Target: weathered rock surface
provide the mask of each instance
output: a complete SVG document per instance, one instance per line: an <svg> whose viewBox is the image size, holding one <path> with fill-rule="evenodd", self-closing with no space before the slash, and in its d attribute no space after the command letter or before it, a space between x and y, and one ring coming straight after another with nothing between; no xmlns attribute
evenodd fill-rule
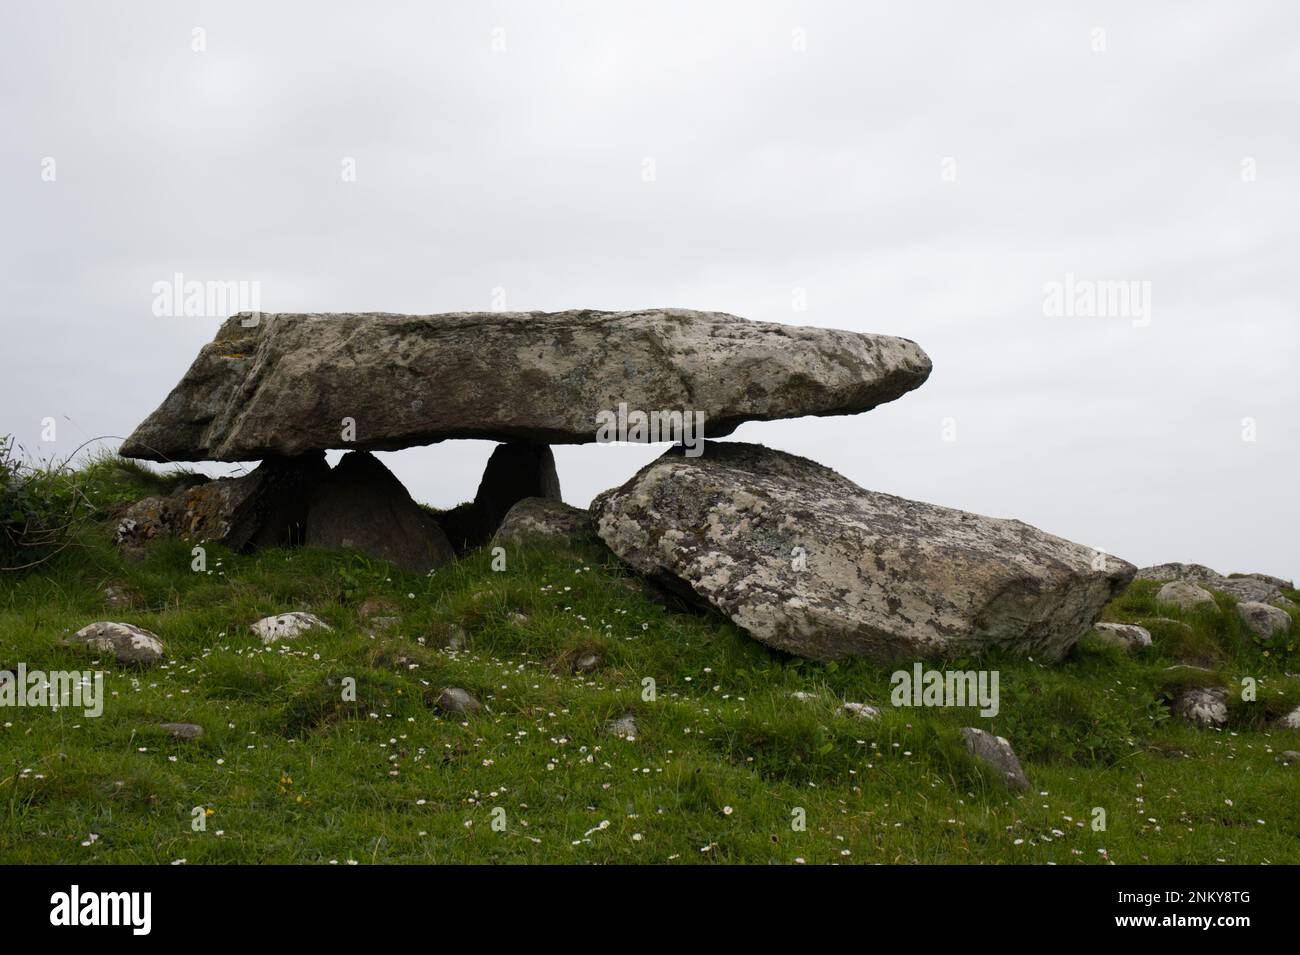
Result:
<svg viewBox="0 0 1300 955"><path fill-rule="evenodd" d="M1008 740L977 728L966 727L961 730L963 741L967 750L978 760L984 763L997 772L1011 790L1021 792L1028 791L1030 786L1017 757Z"/></svg>
<svg viewBox="0 0 1300 955"><path fill-rule="evenodd" d="M330 473L322 452L289 459L269 458L247 475L206 481L185 488L170 496L146 498L131 505L117 525L116 540L119 545L135 547L162 536L179 536L190 541L219 542L237 551L267 546L289 546L301 543L304 534L307 498L312 487Z"/></svg>
<svg viewBox="0 0 1300 955"><path fill-rule="evenodd" d="M144 666L159 662L165 658L164 645L158 636L140 627L125 623L102 621L86 626L64 642L69 645L81 645L96 651L112 653L118 662L129 665Z"/></svg>
<svg viewBox="0 0 1300 955"><path fill-rule="evenodd" d="M1291 582L1264 574L1234 574L1225 576L1201 564L1168 563L1145 568L1138 571L1135 579L1152 580L1161 582L1180 581L1198 585L1206 589L1231 595L1240 601L1257 601L1285 607L1294 606L1292 602L1281 593L1281 589L1291 589Z"/></svg>
<svg viewBox="0 0 1300 955"><path fill-rule="evenodd" d="M625 403L630 409L703 411L708 436L723 436L745 421L864 412L920 386L930 373L931 361L916 344L903 338L750 321L722 313L670 308L622 312L590 311L402 315L373 313L236 315L225 322L162 405L125 441L121 454L153 460L256 460L322 449L392 450L454 438L582 444L596 439L596 415ZM355 424L355 442L341 441L346 418Z"/></svg>
<svg viewBox="0 0 1300 955"><path fill-rule="evenodd" d="M1183 580L1176 580L1165 584L1158 592L1156 598L1158 602L1170 604L1184 611L1188 611L1200 608L1215 609L1217 605L1212 594L1208 591L1201 587Z"/></svg>
<svg viewBox="0 0 1300 955"><path fill-rule="evenodd" d="M595 534L590 513L584 509L570 506L560 501L537 497L527 497L510 508L493 538L493 543L500 545L520 545L531 542L547 542L562 543L585 538L594 538Z"/></svg>
<svg viewBox="0 0 1300 955"><path fill-rule="evenodd" d="M1292 621L1290 616L1283 610L1261 602L1245 601L1237 605L1236 612L1249 629L1257 636L1268 638L1279 633L1284 633L1290 629Z"/></svg>
<svg viewBox="0 0 1300 955"><path fill-rule="evenodd" d="M396 477L374 456L365 452L352 452L345 455L316 487L309 502L304 543L309 546L333 550L356 550L387 560L411 572L424 573L453 560L452 548L435 517L415 503Z"/></svg>
<svg viewBox="0 0 1300 955"><path fill-rule="evenodd" d="M1133 579L1140 580L1150 580L1164 583L1179 580L1189 581L1195 583L1206 583L1222 579L1223 575L1203 564L1172 562L1138 569Z"/></svg>
<svg viewBox="0 0 1300 955"><path fill-rule="evenodd" d="M1220 687L1194 687L1182 689L1176 694L1172 708L1173 714L1188 723L1199 728L1219 728L1225 726L1228 718L1227 701L1227 690Z"/></svg>
<svg viewBox="0 0 1300 955"><path fill-rule="evenodd" d="M454 687L442 689L434 704L446 714L463 716L472 715L482 710L482 704L466 690Z"/></svg>
<svg viewBox="0 0 1300 955"><path fill-rule="evenodd" d="M867 491L815 462L749 444L711 442L697 459L671 449L621 487L601 494L591 507L600 537L631 567L670 586L675 584L723 612L762 643L819 661L859 655L885 662L972 653L997 647L1047 660L1060 659L1094 623L1105 603L1129 582L1133 566L1016 521L991 518Z"/></svg>
<svg viewBox="0 0 1300 955"><path fill-rule="evenodd" d="M159 728L175 739L187 741L194 741L202 738L205 733L204 728L199 724L180 722L169 722L159 724Z"/></svg>
<svg viewBox="0 0 1300 955"><path fill-rule="evenodd" d="M1279 721L1279 725L1284 728L1291 729L1300 729L1300 707L1297 707L1282 717Z"/></svg>
<svg viewBox="0 0 1300 955"><path fill-rule="evenodd" d="M497 446L490 457L473 501L454 508L438 516L438 521L452 545L459 553L487 543L498 529L509 511L522 500L537 498L559 503L561 495L552 449L547 445L525 442L513 442Z"/></svg>
<svg viewBox="0 0 1300 955"><path fill-rule="evenodd" d="M1112 623L1098 623L1093 626L1103 642L1129 650L1138 650L1152 645L1152 637L1149 631L1142 627L1130 624Z"/></svg>
<svg viewBox="0 0 1300 955"><path fill-rule="evenodd" d="M880 719L880 712L879 708L869 704L858 702L847 702L841 705L840 712L846 716L872 721Z"/></svg>
<svg viewBox="0 0 1300 955"><path fill-rule="evenodd" d="M288 613L262 618L249 626L265 645L295 638L311 630L321 630L328 631L333 629L317 616L308 612L294 611Z"/></svg>

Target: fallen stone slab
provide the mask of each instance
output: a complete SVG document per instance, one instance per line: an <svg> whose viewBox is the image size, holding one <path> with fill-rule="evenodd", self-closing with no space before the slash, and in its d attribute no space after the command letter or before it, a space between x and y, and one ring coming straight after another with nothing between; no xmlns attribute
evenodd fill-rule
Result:
<svg viewBox="0 0 1300 955"><path fill-rule="evenodd" d="M118 662L129 665L144 666L161 662L166 656L163 643L156 634L131 624L116 622L102 621L89 624L62 642L70 646L81 646L101 652L112 653Z"/></svg>
<svg viewBox="0 0 1300 955"><path fill-rule="evenodd" d="M673 448L622 486L599 495L591 507L599 535L615 554L638 571L720 610L756 639L779 650L822 661L859 655L883 662L972 654L997 648L1047 661L1059 660L1095 622L1106 603L1129 582L1133 565L1013 520L996 519L864 490L835 472L812 461L747 443L709 442L701 456L692 458Z"/></svg>
<svg viewBox="0 0 1300 955"><path fill-rule="evenodd" d="M158 461L247 461L327 449L393 450L455 438L582 444L596 440L598 414L618 410L703 412L707 436L723 436L745 421L858 413L895 399L922 384L931 372L930 360L916 343L896 337L751 321L724 313L669 309L616 312L591 311L409 315L371 313L235 315L225 322L162 404L125 440L122 455Z"/></svg>
<svg viewBox="0 0 1300 955"><path fill-rule="evenodd" d="M308 503L304 543L308 546L331 550L355 550L389 561L410 572L423 573L444 565L455 557L452 548L435 516L415 503L396 477L374 456L366 452L350 452L316 486Z"/></svg>

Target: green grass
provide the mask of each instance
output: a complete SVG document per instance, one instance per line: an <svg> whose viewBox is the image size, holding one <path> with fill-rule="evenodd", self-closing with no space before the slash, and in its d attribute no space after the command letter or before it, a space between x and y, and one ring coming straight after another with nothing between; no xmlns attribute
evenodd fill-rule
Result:
<svg viewBox="0 0 1300 955"><path fill-rule="evenodd" d="M1182 614L1154 603L1155 584L1137 583L1107 608L1107 618L1148 624L1157 645L1131 656L1086 638L1071 658L1050 668L1026 660L951 661L1001 671L1001 713L989 721L972 710L895 709L889 705L890 670L859 662L825 665L783 657L747 638L721 617L672 610L596 548L512 551L503 573L481 552L424 578L364 557L302 550L239 555L210 546L207 573L192 573L188 544L160 541L140 563L124 560L110 544L115 506L167 485L149 472L100 460L81 483L99 509L71 546L31 573L0 576L0 668L104 669L107 698L102 718L46 709L0 709L0 862L122 863L663 862L826 863L1292 863L1300 861L1300 767L1281 766L1278 753L1300 747L1300 732L1277 729L1271 721L1300 701L1294 638L1263 645L1249 636L1222 595L1219 613ZM105 618L139 624L165 640L170 660L149 670L133 670L56 645L60 636ZM1168 701L1181 682L1258 680L1257 702L1233 700L1228 731L1197 731L1169 718ZM1010 738L1033 785L1030 794L1012 794L965 755L957 730L978 725ZM335 629L265 648L247 629L258 617L294 609L311 609ZM442 686L463 686L485 703L486 711L465 720L446 717L431 704ZM400 626L372 636L357 609L374 597L396 604ZM198 721L208 733L198 742L174 741L155 727L161 721ZM878 723L838 715L844 700L874 702L884 710ZM639 739L619 739L604 732L605 721L630 713L640 723ZM572 661L593 650L602 658L596 673L574 676ZM130 595L131 607L111 610L101 592L109 583ZM1106 810L1106 831L1091 828L1094 808ZM191 828L195 806L206 815L206 832ZM453 634L463 634L464 650L444 649ZM341 693L348 678L356 682L355 703ZM1213 670L1166 670L1181 661ZM655 683L655 700L642 698L646 679ZM791 828L801 809L807 830Z"/></svg>

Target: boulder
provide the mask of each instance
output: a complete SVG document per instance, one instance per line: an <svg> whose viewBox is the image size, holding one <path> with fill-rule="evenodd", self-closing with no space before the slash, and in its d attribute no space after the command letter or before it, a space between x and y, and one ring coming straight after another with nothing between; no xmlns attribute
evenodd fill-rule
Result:
<svg viewBox="0 0 1300 955"><path fill-rule="evenodd" d="M560 503L560 488L552 450L548 445L525 442L513 442L497 446L490 457L473 501L454 508L438 516L438 521L457 553L481 546L489 541L500 526L508 512L519 502L526 499L541 499Z"/></svg>
<svg viewBox="0 0 1300 955"><path fill-rule="evenodd" d="M1195 583L1207 583L1223 579L1222 575L1210 568L1200 564L1172 562L1139 569L1135 575L1134 580L1150 580L1164 583L1179 580L1189 581Z"/></svg>
<svg viewBox="0 0 1300 955"><path fill-rule="evenodd" d="M1226 725L1228 717L1227 702L1227 689L1219 687L1189 687L1181 690L1175 696L1172 708L1173 714L1196 728L1220 728Z"/></svg>
<svg viewBox="0 0 1300 955"><path fill-rule="evenodd" d="M104 621L93 623L83 628L65 641L66 645L80 645L96 651L112 653L119 663L138 666L145 666L160 662L166 655L162 641L152 632L130 624Z"/></svg>
<svg viewBox="0 0 1300 955"><path fill-rule="evenodd" d="M1283 610L1260 602L1247 601L1237 604L1236 611L1249 630L1257 636L1264 638L1269 638L1279 633L1288 632L1292 622L1290 615Z"/></svg>
<svg viewBox="0 0 1300 955"><path fill-rule="evenodd" d="M1234 573L1228 575L1229 580L1246 579L1250 579L1267 584L1280 590L1282 589L1293 590L1295 589L1293 581L1262 573L1252 573L1246 574Z"/></svg>
<svg viewBox="0 0 1300 955"><path fill-rule="evenodd" d="M263 618L250 625L250 629L259 637L264 644L270 644L299 637L304 633L311 630L319 630L330 631L332 628L317 616L308 612L294 611L287 613Z"/></svg>
<svg viewBox="0 0 1300 955"><path fill-rule="evenodd" d="M977 728L966 727L961 730L964 744L968 752L976 759L993 769L1012 791L1027 792L1030 786L1017 757L1008 740Z"/></svg>
<svg viewBox="0 0 1300 955"><path fill-rule="evenodd" d="M1180 581L1198 585L1205 589L1216 591L1230 595L1240 601L1256 601L1282 606L1294 606L1292 602L1281 593L1281 589L1290 589L1290 582L1263 574L1236 574L1224 576L1210 568L1197 564L1169 563L1140 569L1134 579L1151 580L1162 582Z"/></svg>
<svg viewBox="0 0 1300 955"><path fill-rule="evenodd" d="M1138 650L1152 645L1152 638L1150 632L1142 627L1134 625L1117 623L1097 623L1093 626L1098 636L1103 642L1129 650Z"/></svg>
<svg viewBox="0 0 1300 955"><path fill-rule="evenodd" d="M492 543L498 545L520 545L531 542L550 542L561 544L575 540L595 538L590 512L559 501L538 497L527 497L511 507L495 534Z"/></svg>
<svg viewBox="0 0 1300 955"><path fill-rule="evenodd" d="M179 536L187 540L220 543L232 549L243 551L265 546L289 546L300 543L304 535L307 499L312 488L330 471L320 451L293 458L268 458L247 475L206 481L185 488L170 496L145 498L131 505L117 525L116 542L133 548L161 536Z"/></svg>
<svg viewBox="0 0 1300 955"><path fill-rule="evenodd" d="M1129 564L1016 521L996 519L867 491L831 470L806 459L750 444L709 442L701 456L692 458L673 448L620 487L600 494L591 507L599 535L620 558L637 570L720 610L757 640L786 652L823 661L858 655L882 662L971 654L997 647L1048 661L1060 659L1094 623L1105 604L1127 584L1134 570Z"/></svg>
<svg viewBox="0 0 1300 955"><path fill-rule="evenodd" d="M1158 592L1156 598L1158 602L1173 605L1184 611L1189 611L1200 608L1209 609L1216 609L1217 605L1212 594L1208 591L1197 585L1181 580L1177 580L1165 584Z"/></svg>
<svg viewBox="0 0 1300 955"><path fill-rule="evenodd" d="M702 412L708 436L725 436L745 421L864 412L920 386L930 373L931 361L915 343L902 338L751 321L727 314L674 309L615 312L454 313L441 315L260 313L235 315L224 323L160 407L130 435L120 450L124 456L161 461L248 461L325 449L392 450L454 438L582 444L596 440L598 414L625 407L646 413L665 410Z"/></svg>
<svg viewBox="0 0 1300 955"><path fill-rule="evenodd" d="M482 704L474 697L464 689L452 687L441 690L435 702L436 706L446 714L463 716L472 715L482 710Z"/></svg>
<svg viewBox="0 0 1300 955"><path fill-rule="evenodd" d="M370 453L350 452L316 486L309 502L304 543L309 546L333 550L355 550L389 561L410 572L423 573L445 564L453 558L452 548L435 517L415 503L396 477Z"/></svg>

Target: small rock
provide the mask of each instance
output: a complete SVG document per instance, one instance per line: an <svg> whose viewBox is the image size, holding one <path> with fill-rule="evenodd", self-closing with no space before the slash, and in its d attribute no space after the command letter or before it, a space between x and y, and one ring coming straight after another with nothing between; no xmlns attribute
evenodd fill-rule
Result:
<svg viewBox="0 0 1300 955"><path fill-rule="evenodd" d="M799 702L810 702L816 698L815 694L810 693L803 691L794 691L789 694L790 698Z"/></svg>
<svg viewBox="0 0 1300 955"><path fill-rule="evenodd" d="M192 741L202 738L204 734L203 726L192 723L184 723L170 722L159 724L159 727L177 739Z"/></svg>
<svg viewBox="0 0 1300 955"><path fill-rule="evenodd" d="M601 657L595 653L588 653L580 656L575 660L573 667L573 672L577 674L586 674L591 673L598 669L601 663Z"/></svg>
<svg viewBox="0 0 1300 955"><path fill-rule="evenodd" d="M121 588L115 585L107 584L101 590L101 594L106 604L114 609L118 609L127 607L131 604L131 600L128 594Z"/></svg>
<svg viewBox="0 0 1300 955"><path fill-rule="evenodd" d="M95 622L83 628L64 643L69 644L82 644L95 650L113 653L120 664L147 665L157 663L166 656L162 642L155 634L133 625L115 622Z"/></svg>
<svg viewBox="0 0 1300 955"><path fill-rule="evenodd" d="M626 715L620 718L608 721L605 727L607 732L618 737L633 740L638 737L638 726L634 717L630 715Z"/></svg>
<svg viewBox="0 0 1300 955"><path fill-rule="evenodd" d="M966 749L977 759L997 771L1005 780L1009 788L1016 791L1029 791L1029 783L1017 758L1009 742L1004 738L977 728L965 727L961 731Z"/></svg>
<svg viewBox="0 0 1300 955"><path fill-rule="evenodd" d="M1210 592L1195 584L1181 580L1175 580L1165 584L1159 591L1156 597L1158 602L1174 605L1185 611L1205 607L1211 609L1217 606L1213 596Z"/></svg>
<svg viewBox="0 0 1300 955"><path fill-rule="evenodd" d="M857 702L846 702L840 707L842 715L868 720L878 720L880 717L880 710L876 707L865 703Z"/></svg>
<svg viewBox="0 0 1300 955"><path fill-rule="evenodd" d="M1150 632L1142 627L1134 625L1118 623L1096 623L1094 628L1102 642L1129 650L1138 650L1152 645L1152 638Z"/></svg>
<svg viewBox="0 0 1300 955"><path fill-rule="evenodd" d="M264 618L251 625L253 632L258 635L264 644L270 644L298 637L305 632L315 629L330 631L331 627L314 614L300 611L296 611Z"/></svg>
<svg viewBox="0 0 1300 955"><path fill-rule="evenodd" d="M1227 703L1227 690L1220 687L1198 688L1184 688L1176 695L1172 709L1175 715L1191 725L1204 729L1209 728L1220 728L1226 725L1228 716Z"/></svg>
<svg viewBox="0 0 1300 955"><path fill-rule="evenodd" d="M1300 764L1300 752L1294 751L1285 751L1280 754L1280 758L1284 765L1293 765Z"/></svg>
<svg viewBox="0 0 1300 955"><path fill-rule="evenodd" d="M451 715L471 715L478 712L482 709L482 704L474 697L464 689L453 687L442 689L436 701L436 707Z"/></svg>
<svg viewBox="0 0 1300 955"><path fill-rule="evenodd" d="M1297 707L1280 719L1279 724L1281 727L1289 729L1300 729L1300 707Z"/></svg>
<svg viewBox="0 0 1300 955"><path fill-rule="evenodd" d="M1291 626L1291 617L1283 610L1260 602L1248 601L1237 604L1236 612L1249 629L1257 636L1267 638L1279 633L1285 633Z"/></svg>

